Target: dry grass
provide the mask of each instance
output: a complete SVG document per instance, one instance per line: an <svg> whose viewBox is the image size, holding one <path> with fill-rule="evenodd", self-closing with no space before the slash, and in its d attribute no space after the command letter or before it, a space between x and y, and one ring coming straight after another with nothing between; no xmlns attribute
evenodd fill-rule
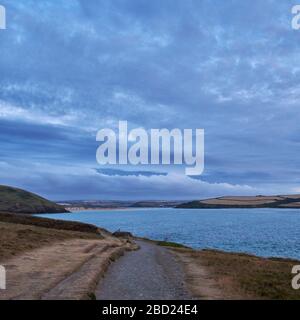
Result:
<svg viewBox="0 0 300 320"><path fill-rule="evenodd" d="M58 220L46 218L42 218L36 217L29 215L20 214L6 213L0 212L0 222L3 222L16 224L29 225L46 228L51 229L63 230L70 231L75 231L91 233L99 233L99 231L106 232L107 234L107 231L103 229L99 229L98 227L94 225L77 222L69 221Z"/></svg>
<svg viewBox="0 0 300 320"><path fill-rule="evenodd" d="M102 237L95 234L73 231L58 230L54 229L44 228L28 225L15 224L9 223L0 222L0 262L1 262L19 254L35 249L45 246L51 245L54 243L72 239L101 239Z"/></svg>
<svg viewBox="0 0 300 320"><path fill-rule="evenodd" d="M289 300L300 299L300 292L291 288L291 281L293 276L291 273L292 267L300 262L286 259L266 259L244 254L232 253L228 253L210 250L199 251L183 249L174 249L180 260L184 263L188 284L195 295L201 298L214 299L216 298L221 299L289 299Z"/></svg>
<svg viewBox="0 0 300 320"><path fill-rule="evenodd" d="M98 281L112 261L128 250L136 249L135 245L125 239L113 237L109 232L88 225L58 221L51 221L30 217L13 216L9 222L5 222L9 216L0 214L0 263L6 267L7 273L7 290L0 292L0 300L13 299L91 299L90 295L96 287ZM88 230L88 232L76 231L79 230ZM12 223L16 221L21 223Z"/></svg>
<svg viewBox="0 0 300 320"><path fill-rule="evenodd" d="M274 203L276 199L272 198L268 199L269 198L255 198L246 200L242 198L242 199L239 198L235 199L231 198L229 199L223 198L221 199L213 199L201 201L200 202L205 204L220 205L233 205L231 206L238 205L245 205L243 206L252 205L261 205L265 204Z"/></svg>
<svg viewBox="0 0 300 320"><path fill-rule="evenodd" d="M54 243L72 239L102 239L110 234L106 230L97 228L96 226L76 222L72 222L48 219L19 214L0 213L0 262L21 253L31 250L50 245Z"/></svg>

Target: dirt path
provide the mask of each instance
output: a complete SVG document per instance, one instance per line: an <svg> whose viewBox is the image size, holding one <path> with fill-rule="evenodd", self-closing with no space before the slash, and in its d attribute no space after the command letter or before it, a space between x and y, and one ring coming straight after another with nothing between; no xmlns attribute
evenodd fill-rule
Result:
<svg viewBox="0 0 300 320"><path fill-rule="evenodd" d="M158 299L170 300L187 299L192 299L184 284L184 274L181 266L176 260L172 253L169 252L168 249L142 241L136 241L140 247L140 250L129 252L111 265L104 278L99 284L96 293L97 300L108 300L113 299L128 300L147 299L151 300Z"/></svg>
<svg viewBox="0 0 300 320"><path fill-rule="evenodd" d="M56 299L60 300L65 299L88 299L90 294L94 292L96 286L99 279L105 272L111 260L121 255L128 249L130 245L123 241L113 238L109 238L101 240L74 239L61 242L30 251L2 263L6 267L7 273L7 289L0 292L0 299Z"/></svg>

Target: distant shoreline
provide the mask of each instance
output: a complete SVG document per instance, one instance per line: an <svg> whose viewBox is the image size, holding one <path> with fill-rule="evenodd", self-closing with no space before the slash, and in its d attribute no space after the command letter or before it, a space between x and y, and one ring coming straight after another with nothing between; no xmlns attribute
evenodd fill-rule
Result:
<svg viewBox="0 0 300 320"><path fill-rule="evenodd" d="M112 211L127 210L132 208L122 207L111 208L107 208L99 207L101 208L95 207L87 207L89 208L83 207L64 207L71 213L77 212L80 211Z"/></svg>
<svg viewBox="0 0 300 320"><path fill-rule="evenodd" d="M238 209L247 208L271 208L294 209L300 209L300 195L285 195L267 196L260 195L256 196L227 196L215 198L201 200L188 202L180 204L175 208L190 209L227 209L240 208Z"/></svg>

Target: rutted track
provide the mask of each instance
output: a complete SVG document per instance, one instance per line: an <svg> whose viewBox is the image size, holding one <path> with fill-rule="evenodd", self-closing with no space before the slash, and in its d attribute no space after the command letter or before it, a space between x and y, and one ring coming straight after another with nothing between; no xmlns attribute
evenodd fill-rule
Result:
<svg viewBox="0 0 300 320"><path fill-rule="evenodd" d="M86 299L90 298L89 294L93 293L100 277L103 275L111 261L115 259L133 246L128 243L108 236L105 240L92 240L78 239L70 240L33 250L17 256L3 263L7 271L7 290L0 292L0 299L10 300L27 299L55 299L59 300L68 299Z"/></svg>

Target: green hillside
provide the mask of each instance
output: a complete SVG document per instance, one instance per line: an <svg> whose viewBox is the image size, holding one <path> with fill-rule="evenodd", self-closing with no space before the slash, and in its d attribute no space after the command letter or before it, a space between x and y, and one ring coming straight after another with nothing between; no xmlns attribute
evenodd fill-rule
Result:
<svg viewBox="0 0 300 320"><path fill-rule="evenodd" d="M19 189L11 187L5 186L0 186L0 212L17 213L26 213L30 214L41 213L52 213L67 212L65 208L53 202L47 200L35 194Z"/></svg>

